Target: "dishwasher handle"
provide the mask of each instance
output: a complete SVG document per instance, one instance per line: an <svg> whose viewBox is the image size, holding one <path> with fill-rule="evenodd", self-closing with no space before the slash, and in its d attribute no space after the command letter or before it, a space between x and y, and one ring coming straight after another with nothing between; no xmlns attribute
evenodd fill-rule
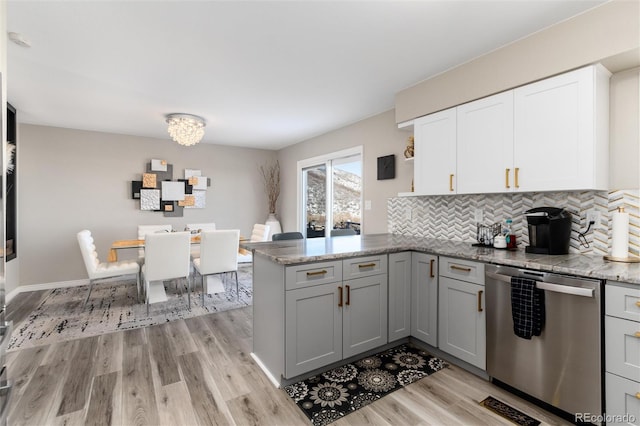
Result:
<svg viewBox="0 0 640 426"><path fill-rule="evenodd" d="M539 289L559 293L592 298L594 297L594 288L588 288L572 286L543 281L536 281L536 287ZM486 276L504 282L511 283L511 277L506 275L493 273L494 272L486 272Z"/></svg>

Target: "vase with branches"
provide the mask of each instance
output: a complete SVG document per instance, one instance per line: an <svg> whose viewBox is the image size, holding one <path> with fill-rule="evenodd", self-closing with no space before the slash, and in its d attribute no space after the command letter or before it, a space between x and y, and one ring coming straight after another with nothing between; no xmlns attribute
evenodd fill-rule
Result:
<svg viewBox="0 0 640 426"><path fill-rule="evenodd" d="M281 232L281 227L279 222L275 215L276 211L276 206L280 193L280 166L277 160L273 163L267 164L259 166L262 176L268 203L269 215L266 224L270 226L270 235Z"/></svg>

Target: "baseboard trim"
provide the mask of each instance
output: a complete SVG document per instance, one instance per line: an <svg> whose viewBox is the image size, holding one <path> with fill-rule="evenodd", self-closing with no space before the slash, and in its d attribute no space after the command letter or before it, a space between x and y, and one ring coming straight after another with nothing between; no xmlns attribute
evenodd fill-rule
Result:
<svg viewBox="0 0 640 426"><path fill-rule="evenodd" d="M76 280L53 282L19 286L7 294L5 303L9 303L16 296L21 293L34 291L49 290L59 288L75 287L89 284L89 279L79 279L81 280ZM121 280L123 276L116 277L112 277L103 279L100 279L100 282L116 281Z"/></svg>

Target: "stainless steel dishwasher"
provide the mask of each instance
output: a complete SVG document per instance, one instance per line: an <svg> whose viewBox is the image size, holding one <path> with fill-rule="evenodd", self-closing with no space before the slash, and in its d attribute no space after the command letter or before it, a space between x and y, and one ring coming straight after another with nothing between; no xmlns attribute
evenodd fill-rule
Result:
<svg viewBox="0 0 640 426"><path fill-rule="evenodd" d="M486 282L487 373L494 379L571 414L582 413L602 414L602 388L601 281L494 265L487 265L485 270ZM530 341L514 335L511 302L511 277L529 278L536 281L536 287L544 290L545 324L540 336L533 336Z"/></svg>

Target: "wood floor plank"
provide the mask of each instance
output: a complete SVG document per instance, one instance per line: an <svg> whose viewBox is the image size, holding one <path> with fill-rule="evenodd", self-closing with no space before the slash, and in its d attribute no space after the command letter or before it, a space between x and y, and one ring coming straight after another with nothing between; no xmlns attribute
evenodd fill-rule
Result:
<svg viewBox="0 0 640 426"><path fill-rule="evenodd" d="M131 347L139 345L146 345L148 342L146 336L146 328L140 328L134 329L124 331L124 341L123 343L124 347Z"/></svg>
<svg viewBox="0 0 640 426"><path fill-rule="evenodd" d="M152 378L151 365L149 355L149 349L147 344L136 344L133 346L125 347L123 359L122 384L122 403L123 407L122 420L121 424L134 425L155 425L159 424L159 417L155 398L154 385Z"/></svg>
<svg viewBox="0 0 640 426"><path fill-rule="evenodd" d="M94 377L85 420L85 425L113 425L118 424L120 419L114 413L114 409L118 404L117 400L118 396L116 392L116 387L118 380L118 372L112 372Z"/></svg>
<svg viewBox="0 0 640 426"><path fill-rule="evenodd" d="M59 375L60 371L60 365L52 364L38 366L32 378L26 387L23 394L17 400L11 399L11 407L9 415L8 423L12 425L41 425L45 424L50 412L57 401L54 397L57 389L60 385Z"/></svg>
<svg viewBox="0 0 640 426"><path fill-rule="evenodd" d="M96 351L95 374L97 376L104 375L113 372L119 371L122 369L123 343L124 333L109 333L99 336L97 352Z"/></svg>
<svg viewBox="0 0 640 426"><path fill-rule="evenodd" d="M11 352L7 354L7 368L8 378L12 383L12 398L16 398L22 395L25 386L32 377L35 370L41 363L49 348L49 344L44 346L34 347L18 351Z"/></svg>
<svg viewBox="0 0 640 426"><path fill-rule="evenodd" d="M168 334L168 329L167 324L154 325L147 329L147 336L151 353L153 366L157 369L161 386L165 386L169 384L175 383L181 380L175 355Z"/></svg>
<svg viewBox="0 0 640 426"><path fill-rule="evenodd" d="M94 336L82 340L78 344L70 361L71 365L65 378L62 390L62 399L58 408L57 415L60 416L84 409L90 390L94 367L95 357L98 345L98 337Z"/></svg>
<svg viewBox="0 0 640 426"><path fill-rule="evenodd" d="M84 411L78 411L73 413L72 413L61 416L55 416L47 420L47 426L85 426L84 417Z"/></svg>
<svg viewBox="0 0 640 426"><path fill-rule="evenodd" d="M418 414L411 410L403 403L401 399L393 397L403 392L404 388L397 391L380 399L373 404L363 408L368 408L365 413L371 412L389 424L416 425L423 423L423 418Z"/></svg>
<svg viewBox="0 0 640 426"><path fill-rule="evenodd" d="M160 424L165 425L197 425L198 423L194 412L191 408L192 402L187 388L185 382L178 382L163 387L159 389L156 396L158 404L158 408L160 420Z"/></svg>
<svg viewBox="0 0 640 426"><path fill-rule="evenodd" d="M279 425L288 424L295 425L297 424L302 425L309 424L309 420L295 404L286 394L283 390L271 388L257 387L251 393L237 397L227 403L236 422L242 425Z"/></svg>
<svg viewBox="0 0 640 426"><path fill-rule="evenodd" d="M201 359L206 363L206 368L210 373L226 402L227 401L250 392L256 384L251 372L255 368L252 359L248 357L242 360L229 358L225 350L216 338L211 328L205 325L205 327L199 328L195 331L191 333L201 355ZM249 363L252 365L249 370L245 367Z"/></svg>
<svg viewBox="0 0 640 426"><path fill-rule="evenodd" d="M53 290L40 290L17 294L7 305L6 310L6 321L13 321L15 329L18 329L20 323L27 319L32 312L38 307L51 292Z"/></svg>
<svg viewBox="0 0 640 426"><path fill-rule="evenodd" d="M168 334L170 342L172 346L172 352L178 355L184 355L184 354L197 351L197 348L189 330L184 321L174 321L165 324L167 334Z"/></svg>
<svg viewBox="0 0 640 426"><path fill-rule="evenodd" d="M77 347L83 339L76 339L78 340L64 341L55 343L50 345L44 357L42 358L41 365L51 365L55 368L60 368L65 366L73 355Z"/></svg>
<svg viewBox="0 0 640 426"><path fill-rule="evenodd" d="M196 416L200 425L225 425L233 422L232 418L219 391L216 387L213 381L209 379L209 374L205 370L197 352L192 352L178 357L182 375L187 386Z"/></svg>

